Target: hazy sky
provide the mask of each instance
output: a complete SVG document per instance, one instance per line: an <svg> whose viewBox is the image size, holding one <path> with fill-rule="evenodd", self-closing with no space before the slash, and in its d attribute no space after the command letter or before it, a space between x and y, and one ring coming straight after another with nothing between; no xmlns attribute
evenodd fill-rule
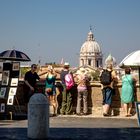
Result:
<svg viewBox="0 0 140 140"><path fill-rule="evenodd" d="M102 51L104 55L104 59L111 53L116 59L118 63L127 55L131 52L140 49L140 0L0 0L0 52L9 49L16 49L25 53L30 57L32 61L31 63L36 63L40 58L42 64L49 62L53 62L60 63L62 58L67 61L73 66L79 66L79 52L82 45L86 40L90 25L92 25L92 31L96 40L100 46Z"/></svg>

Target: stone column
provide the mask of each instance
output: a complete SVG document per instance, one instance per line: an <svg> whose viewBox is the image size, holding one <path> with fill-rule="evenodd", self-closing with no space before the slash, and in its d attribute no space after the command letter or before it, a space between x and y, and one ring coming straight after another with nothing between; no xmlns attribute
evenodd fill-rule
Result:
<svg viewBox="0 0 140 140"><path fill-rule="evenodd" d="M47 97L41 93L35 93L30 99L28 106L28 138L35 139L44 139L48 138L49 132L49 105Z"/></svg>

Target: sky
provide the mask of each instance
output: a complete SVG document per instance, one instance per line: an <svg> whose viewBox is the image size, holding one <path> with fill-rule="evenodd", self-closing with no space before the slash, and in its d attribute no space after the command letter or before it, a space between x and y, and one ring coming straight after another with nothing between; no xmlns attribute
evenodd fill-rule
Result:
<svg viewBox="0 0 140 140"><path fill-rule="evenodd" d="M90 26L92 26L92 31L94 35L96 42L100 45L103 55L104 61L110 53L116 60L118 65L124 57L133 51L139 50L140 46L140 0L0 0L0 52L11 49L15 49L23 52L27 54L31 59L31 63L37 63L40 59L42 65L51 62L60 63L62 59L67 62L69 62L71 66L75 67L79 66L79 55L80 49L84 42L86 41L88 32L90 31Z"/></svg>

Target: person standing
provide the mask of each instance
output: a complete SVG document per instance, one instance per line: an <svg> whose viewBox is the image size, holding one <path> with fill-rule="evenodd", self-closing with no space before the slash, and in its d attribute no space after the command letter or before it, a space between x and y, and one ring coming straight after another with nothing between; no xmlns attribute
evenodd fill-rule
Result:
<svg viewBox="0 0 140 140"><path fill-rule="evenodd" d="M72 88L68 89L67 89L65 80L65 76L69 73L70 73L69 68L70 67L69 63L65 62L64 65L64 67L60 74L60 77L63 88L62 95L62 103L60 111L60 114L65 115L70 115L72 112ZM71 74L73 77L72 73Z"/></svg>
<svg viewBox="0 0 140 140"><path fill-rule="evenodd" d="M126 75L122 76L122 88L121 97L121 101L123 104L124 109L125 113L125 116L128 117L132 116L131 112L132 110L132 102L134 102L134 95L136 80L131 74L131 69L129 68L125 68L125 74Z"/></svg>
<svg viewBox="0 0 140 140"><path fill-rule="evenodd" d="M31 70L30 70L25 73L24 82L24 100L26 104L28 103L30 98L36 91L36 81L39 80L40 80L40 78L38 74L36 73L37 67L37 65L36 64L32 64L31 66Z"/></svg>
<svg viewBox="0 0 140 140"><path fill-rule="evenodd" d="M56 78L56 74L52 66L50 64L48 67L48 72L46 76L45 87L45 93L48 98L50 105L52 105L54 109L54 114L52 115L56 115L57 113L57 108L56 93L56 88L55 84Z"/></svg>
<svg viewBox="0 0 140 140"><path fill-rule="evenodd" d="M88 86L87 88L89 81L89 79L87 75L86 74L86 70L83 68L79 68L81 69L77 71L76 82L77 80L77 86L78 84L77 88L78 92L77 101L76 114L79 115L87 115L88 111L88 105L87 101L88 93ZM83 102L83 112L81 112L81 105Z"/></svg>
<svg viewBox="0 0 140 140"><path fill-rule="evenodd" d="M102 83L101 86L103 98L103 104L102 102L103 106L103 116L110 116L109 112L111 103L112 103L112 96L114 93L114 82L117 82L118 80L117 75L115 70L113 70L113 65L111 64L107 64L106 69L102 71L100 76L101 82ZM104 74L103 75L104 71L106 71L106 73L108 73L109 74ZM103 83L102 81L103 79Z"/></svg>

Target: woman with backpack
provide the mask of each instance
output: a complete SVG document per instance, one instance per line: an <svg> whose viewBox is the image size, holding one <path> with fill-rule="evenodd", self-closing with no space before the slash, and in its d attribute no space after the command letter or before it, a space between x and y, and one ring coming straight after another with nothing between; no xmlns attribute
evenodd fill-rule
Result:
<svg viewBox="0 0 140 140"><path fill-rule="evenodd" d="M114 82L117 82L118 80L116 72L113 70L113 64L107 64L106 69L103 69L100 76L101 86L103 98L103 104L102 102L103 106L103 116L110 116L110 112L109 114L111 104L112 102L112 96L114 93L113 94L114 90Z"/></svg>

